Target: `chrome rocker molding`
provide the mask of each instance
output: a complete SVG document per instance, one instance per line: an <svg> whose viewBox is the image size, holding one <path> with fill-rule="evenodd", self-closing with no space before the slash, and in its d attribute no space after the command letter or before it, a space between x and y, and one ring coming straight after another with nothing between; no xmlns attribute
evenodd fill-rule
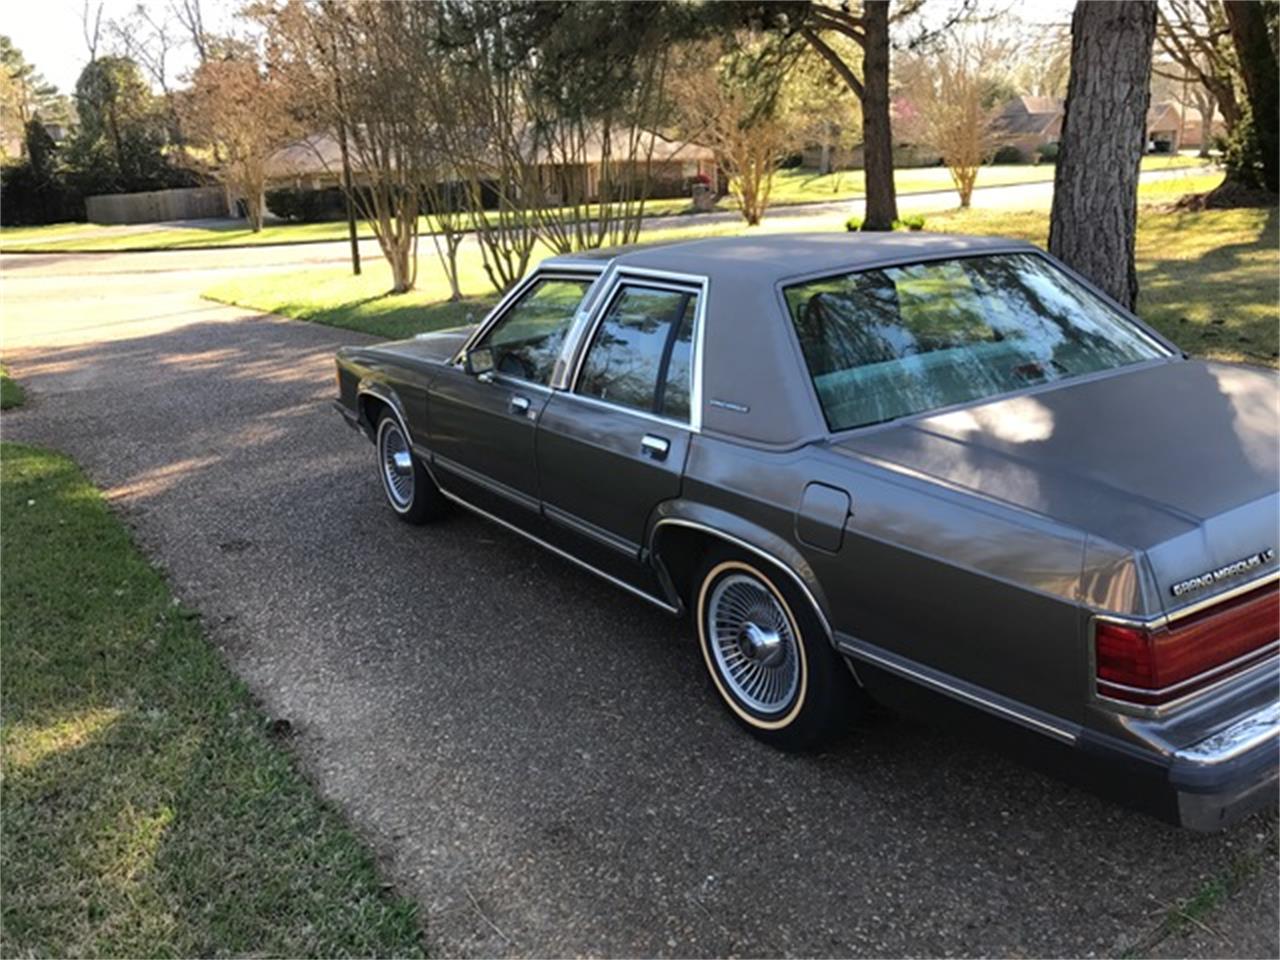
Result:
<svg viewBox="0 0 1280 960"><path fill-rule="evenodd" d="M933 690L1039 733L1047 735L1067 744L1074 744L1077 740L1079 727L994 694L982 688L928 669L907 659L852 637L840 635L837 640L837 649L849 656L875 665L890 672L917 682Z"/></svg>
<svg viewBox="0 0 1280 960"><path fill-rule="evenodd" d="M473 504L449 490L440 483L433 466L434 454L427 448L415 442L405 422L397 399L391 391L379 388L375 385L362 383L358 389L358 396L368 395L386 404L398 421L411 447L441 493L449 500L525 538L558 556L673 615L680 615L683 611L681 607L670 603L591 565L570 553Z"/></svg>
<svg viewBox="0 0 1280 960"><path fill-rule="evenodd" d="M470 511L523 537L556 555L673 615L679 615L682 611L677 607L595 567L566 551L481 508L474 505L443 487L437 482L437 487L445 497ZM431 470L429 463L424 463L430 474Z"/></svg>

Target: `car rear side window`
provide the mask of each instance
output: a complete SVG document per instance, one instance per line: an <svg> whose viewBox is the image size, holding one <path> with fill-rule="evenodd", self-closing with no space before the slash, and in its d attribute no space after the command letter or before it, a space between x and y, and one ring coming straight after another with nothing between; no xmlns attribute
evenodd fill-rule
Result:
<svg viewBox="0 0 1280 960"><path fill-rule="evenodd" d="M596 330L587 352L577 387L577 393L636 410L682 421L689 418L692 383L692 351L694 320L697 310L696 292L634 285L622 287Z"/></svg>
<svg viewBox="0 0 1280 960"><path fill-rule="evenodd" d="M565 336L573 320L577 309L592 281L585 279L548 278L536 282L497 322L486 335L481 345L492 350L495 369L502 374L542 385L548 385Z"/></svg>
<svg viewBox="0 0 1280 960"><path fill-rule="evenodd" d="M1116 309L1046 259L1032 254L1002 254L881 268L787 287L785 296L812 380L830 429L839 430L878 423L955 404L979 400L1039 384L1060 381L1168 355L1165 350Z"/></svg>

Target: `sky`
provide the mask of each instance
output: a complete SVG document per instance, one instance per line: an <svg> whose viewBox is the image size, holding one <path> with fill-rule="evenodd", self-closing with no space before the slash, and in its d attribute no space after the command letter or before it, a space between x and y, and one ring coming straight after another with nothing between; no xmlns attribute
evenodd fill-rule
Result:
<svg viewBox="0 0 1280 960"><path fill-rule="evenodd" d="M73 92L76 80L88 57L82 22L85 0L4 0L0 5L0 33L7 34L33 65L64 94ZM1034 24L1068 22L1075 0L980 0L981 6L1015 13L1032 30ZM241 0L204 0L206 24L215 33L230 23ZM136 0L102 0L104 20L126 15L138 5ZM190 50L183 50L170 72L175 79L193 67ZM947 0L935 0L925 5L924 15L942 15L952 4ZM165 0L152 0L152 5L161 5Z"/></svg>
<svg viewBox="0 0 1280 960"><path fill-rule="evenodd" d="M72 94L79 74L89 57L82 22L85 0L3 0L0 4L0 34L7 34L28 61L63 93ZM239 0L204 0L206 26L215 32L229 22L234 11L241 5ZM126 16L138 6L138 0L102 0L104 21ZM194 66L192 51L184 49L175 59L171 74L176 78ZM151 5L160 6L165 0L153 0Z"/></svg>

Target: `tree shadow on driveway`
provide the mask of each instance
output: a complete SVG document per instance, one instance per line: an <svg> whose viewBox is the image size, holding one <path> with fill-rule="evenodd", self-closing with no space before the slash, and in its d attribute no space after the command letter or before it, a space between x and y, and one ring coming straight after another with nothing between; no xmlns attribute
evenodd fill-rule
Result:
<svg viewBox="0 0 1280 960"><path fill-rule="evenodd" d="M1221 837L1181 832L1031 771L975 739L878 714L826 754L794 758L761 747L736 728L712 699L690 629L506 532L462 514L430 527L407 528L382 506L370 447L332 412L334 346L367 338L319 326L249 317L80 346L22 351L10 358L39 401L5 430L70 453L106 491L272 715L290 719L308 771L378 847L396 881L424 904L433 949L448 955L1088 954L1120 952L1159 922L1163 910L1264 843L1273 826L1259 818Z"/></svg>

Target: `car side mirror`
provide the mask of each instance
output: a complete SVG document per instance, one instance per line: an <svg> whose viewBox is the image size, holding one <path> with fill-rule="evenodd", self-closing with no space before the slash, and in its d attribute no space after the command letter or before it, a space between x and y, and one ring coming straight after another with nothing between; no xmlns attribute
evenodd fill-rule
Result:
<svg viewBox="0 0 1280 960"><path fill-rule="evenodd" d="M464 369L467 374L478 377L493 373L494 363L492 349L481 347L467 351L464 357Z"/></svg>

